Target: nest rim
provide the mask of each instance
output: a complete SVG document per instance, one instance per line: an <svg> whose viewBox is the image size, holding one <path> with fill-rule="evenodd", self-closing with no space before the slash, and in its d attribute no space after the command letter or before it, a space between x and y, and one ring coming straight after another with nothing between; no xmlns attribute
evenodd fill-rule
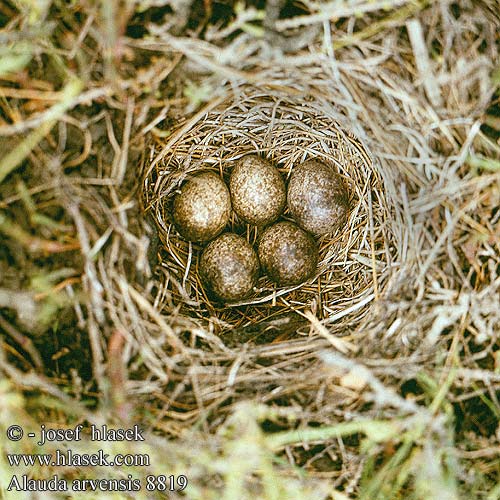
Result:
<svg viewBox="0 0 500 500"><path fill-rule="evenodd" d="M271 89L266 92L247 85L237 93L232 93L179 127L167 142L153 141L144 167L143 184L143 206L152 214L165 252L161 252L160 266L163 283L170 281L169 291L178 297L170 305L177 305L183 314L199 322L212 324L218 332L267 322L274 317L277 304L282 306L278 317L288 313L303 315L309 310L328 322L331 317L342 318L342 309L360 318L365 307L357 308L355 302L366 302L368 296L376 297L382 292L396 258L394 250L398 247L389 223L391 210L378 164L367 148L346 126L341 117L322 112L320 100L306 99ZM197 269L202 246L182 240L166 210L178 187L192 174L207 170L218 172L227 183L232 164L246 154L257 154L277 166L287 185L294 166L310 159L316 159L332 167L342 178L348 188L350 212L345 229L317 238L319 253L317 272L306 282L292 286L278 286L265 276L260 277L254 293L246 299L220 304L205 290ZM345 294L333 291L340 286L333 273L344 265L358 267L358 285L363 280L365 287L353 286ZM261 229L240 222L234 212L224 232L233 231L245 237L251 245L255 245ZM369 243L367 239L379 238L382 233L386 241L382 244L385 266L377 261L379 241ZM356 242L360 243L358 251L356 265L347 253L356 247ZM287 207L278 221L292 219ZM241 311L232 319L225 314L228 310ZM318 127L319 123L328 123L331 127ZM290 128L299 138L290 137ZM173 269L177 278L171 275Z"/></svg>

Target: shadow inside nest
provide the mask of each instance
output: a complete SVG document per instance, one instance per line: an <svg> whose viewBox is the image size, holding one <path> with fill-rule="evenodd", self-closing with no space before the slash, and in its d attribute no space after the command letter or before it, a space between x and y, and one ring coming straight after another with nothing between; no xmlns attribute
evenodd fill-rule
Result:
<svg viewBox="0 0 500 500"><path fill-rule="evenodd" d="M250 86L173 134L167 143L153 142L143 181L143 200L145 208L152 216L158 228L161 243L159 272L159 308L177 312L210 327L216 334L241 340L267 341L276 337L287 339L308 323L305 316L310 312L325 324L334 323L337 329L344 320L362 319L370 303L381 291L395 265L394 253L397 246L391 226L390 205L386 198L381 173L363 144L343 126L334 110L315 100L305 100L270 90L265 91ZM319 261L316 275L306 282L293 287L279 287L262 275L251 297L235 303L221 303L208 293L199 279L198 266L202 246L183 240L172 223L171 204L176 191L186 178L200 171L211 170L221 174L226 182L236 160L249 153L257 154L267 159L279 169L286 181L295 167L305 161L313 158L329 165L342 176L348 186L351 210L346 226L335 233L319 239ZM225 230L242 234L252 246L260 235L257 228L240 222L234 214ZM286 209L281 220L291 219Z"/></svg>

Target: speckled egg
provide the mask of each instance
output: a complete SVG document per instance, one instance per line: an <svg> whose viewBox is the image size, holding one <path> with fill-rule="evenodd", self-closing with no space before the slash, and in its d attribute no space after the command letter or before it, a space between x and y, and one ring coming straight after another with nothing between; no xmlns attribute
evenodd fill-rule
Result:
<svg viewBox="0 0 500 500"><path fill-rule="evenodd" d="M333 168L317 160L308 160L293 170L288 187L287 198L289 210L299 226L317 236L325 235L334 231L346 222L349 210L348 193L342 178Z"/></svg>
<svg viewBox="0 0 500 500"><path fill-rule="evenodd" d="M231 204L229 191L220 176L213 172L203 172L187 180L181 187L179 193L175 195L173 203L173 217L177 230L185 239L197 242L203 242L211 240L221 233L228 222L231 214Z"/></svg>
<svg viewBox="0 0 500 500"><path fill-rule="evenodd" d="M242 237L233 233L224 233L208 244L202 253L199 265L199 270L203 283L218 297L226 301L236 301L244 298L250 294L258 279L260 267L256 253L250 244Z"/></svg>
<svg viewBox="0 0 500 500"><path fill-rule="evenodd" d="M258 256L264 272L279 285L292 285L299 284L307 280L315 273L318 260L318 250L316 242L312 236L292 222L285 221L276 223L265 229L258 242Z"/></svg>
<svg viewBox="0 0 500 500"><path fill-rule="evenodd" d="M247 155L237 162L231 173L229 185L233 209L242 220L254 225L263 226L275 221L282 214L286 201L286 191L284 181L278 169L266 160L256 155Z"/></svg>

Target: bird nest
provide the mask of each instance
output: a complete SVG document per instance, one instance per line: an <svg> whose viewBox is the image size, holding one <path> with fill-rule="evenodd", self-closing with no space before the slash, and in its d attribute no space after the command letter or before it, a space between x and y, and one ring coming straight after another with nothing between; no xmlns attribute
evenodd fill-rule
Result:
<svg viewBox="0 0 500 500"><path fill-rule="evenodd" d="M391 230L391 210L385 194L383 178L380 168L361 141L350 131L345 117L333 106L320 98L299 96L285 90L245 85L198 114L178 128L166 143L158 140L152 143L145 168L143 187L144 208L154 217L161 242L159 307L177 311L205 325L210 324L213 333L244 332L255 338L278 325L281 334L288 331L286 324L296 325L297 319L315 317L324 324L359 320L385 284L394 262L394 236ZM293 287L280 287L262 275L252 295L243 301L221 304L210 299L199 277L198 264L203 246L184 240L171 222L171 199L185 179L198 171L212 170L220 173L226 181L236 160L249 153L257 154L270 160L287 180L295 167L309 159L317 159L332 166L344 179L349 190L350 213L347 225L333 234L319 239L319 261L316 274L306 282ZM245 237L253 246L259 235L259 228L243 223L233 214L227 228ZM292 219L286 210L282 219Z"/></svg>

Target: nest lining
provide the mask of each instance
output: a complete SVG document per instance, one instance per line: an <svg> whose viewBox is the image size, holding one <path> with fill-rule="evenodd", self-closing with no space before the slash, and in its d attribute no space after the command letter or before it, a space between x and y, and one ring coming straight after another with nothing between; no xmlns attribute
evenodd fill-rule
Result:
<svg viewBox="0 0 500 500"><path fill-rule="evenodd" d="M161 271L163 292L160 307L168 308L177 307L182 314L203 322L213 323L216 334L231 328L242 328L274 318L279 319L292 312L303 314L310 310L320 319L329 322L346 314L362 316L368 303L381 291L394 264L394 238L391 228L390 210L378 166L362 143L341 124L331 108L314 98L298 97L271 89L260 89L247 85L193 123L189 129L177 134L165 145L159 142L153 143L143 185L145 206L153 214L163 246L161 254ZM171 202L176 190L188 176L202 170L213 170L221 173L226 181L235 161L248 153L256 153L270 160L287 180L294 166L314 157L328 164L344 177L349 189L351 211L346 228L319 240L320 258L316 275L306 283L292 287L279 287L264 276L260 278L255 293L246 300L229 304L218 303L208 296L199 279L197 267L201 246L184 240L173 226L170 214ZM258 229L241 222L234 213L226 229L241 234L253 245L258 237ZM286 210L282 218L292 220Z"/></svg>

